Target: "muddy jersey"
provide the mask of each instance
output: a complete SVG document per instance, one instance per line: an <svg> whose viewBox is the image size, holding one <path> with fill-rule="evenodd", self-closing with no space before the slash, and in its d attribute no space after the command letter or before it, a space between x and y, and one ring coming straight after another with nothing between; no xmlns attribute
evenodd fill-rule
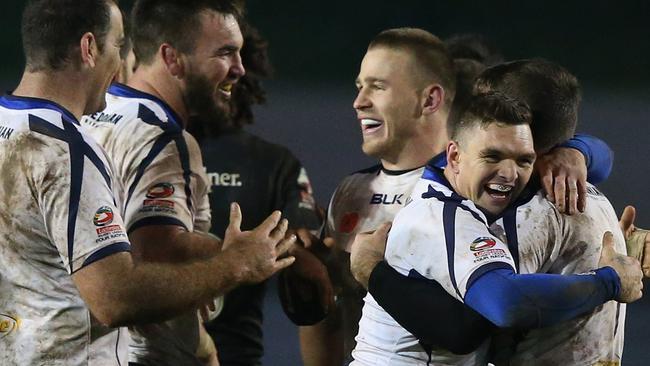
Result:
<svg viewBox="0 0 650 366"><path fill-rule="evenodd" d="M436 281L450 294L460 301L464 300L465 293L475 280L488 271L500 268L514 268L515 264L506 244L490 232L485 215L473 203L457 195L443 178L430 182L422 199L414 200L397 214L387 240L385 260L400 273L407 276L423 278ZM457 355L441 350L425 351L416 338L403 328L368 295L364 307L357 338L357 346L353 352L354 361L351 365L476 365L486 358L487 342L469 355Z"/></svg>
<svg viewBox="0 0 650 366"><path fill-rule="evenodd" d="M561 214L554 205L549 202L541 191L514 210L509 210L492 227L493 232L506 237L512 252L517 254L515 259L520 273L545 273L566 274L585 273L597 268L601 251L603 234L607 231L613 232L616 251L625 253L625 242L614 210L608 199L593 186L588 184L585 213L569 216ZM549 327L531 330L506 337L516 341L513 354L508 356L510 365L620 365L623 347L626 306L615 301L610 301L595 309L592 313ZM497 347L505 337L499 335L495 340Z"/></svg>
<svg viewBox="0 0 650 366"><path fill-rule="evenodd" d="M585 273L597 268L600 257L602 238L605 231L610 231L614 234L615 246L618 252L625 253L625 244L614 209L608 199L592 185L588 185L585 212L577 215L569 216L561 214L553 204L548 201L542 191L529 193L525 191L513 207L505 211L500 218L490 226L491 231L507 244L513 256L518 273L543 273L566 274ZM524 365L615 365L620 363L623 347L626 306L610 300L589 314L554 326L517 333L503 333L494 338L497 364ZM413 191L413 200L420 200L434 178L433 170L427 167L422 179L416 185Z"/></svg>
<svg viewBox="0 0 650 366"><path fill-rule="evenodd" d="M113 178L112 170L101 148L79 129L79 123L72 114L57 104L42 99L7 96L2 96L0 103L0 237L0 365L125 365L127 361L127 335L125 330L106 328L94 319L70 276L94 262L116 253L131 250L119 209L119 182Z"/></svg>
<svg viewBox="0 0 650 366"><path fill-rule="evenodd" d="M395 216L405 205L413 187L423 173L423 168L407 171L391 171L383 169L380 164L370 168L352 174L343 179L332 196L329 206L327 219L323 235L334 238L337 246L338 260L341 269L339 273L334 275L335 286L342 289L338 296L337 305L343 328L344 354L348 359L355 345L354 337L357 335L358 325L366 291L354 280L349 270L349 251L356 234L362 232L375 229L385 222L392 221Z"/></svg>
<svg viewBox="0 0 650 366"><path fill-rule="evenodd" d="M140 227L152 225L179 225L190 231L208 232L210 222L210 216L208 196L208 182L204 171L199 147L194 138L183 129L182 121L166 103L156 97L120 84L115 84L110 87L106 97L107 105L105 110L82 120L85 129L102 144L115 167L117 176L124 185L124 214L126 229L130 232ZM166 322L131 328L130 358L132 362L160 365L191 365L198 364L195 354L198 338L198 321L195 311L189 311L184 315Z"/></svg>

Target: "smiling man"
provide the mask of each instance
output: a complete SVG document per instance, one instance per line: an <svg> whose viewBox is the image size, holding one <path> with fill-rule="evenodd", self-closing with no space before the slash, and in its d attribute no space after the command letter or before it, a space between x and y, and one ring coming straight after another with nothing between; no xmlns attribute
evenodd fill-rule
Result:
<svg viewBox="0 0 650 366"><path fill-rule="evenodd" d="M447 292L484 316L499 327L525 327L550 325L584 314L613 299L629 303L641 297L641 267L631 258L615 254L611 234L606 234L598 270L578 275L516 274L518 264L509 247L488 227L503 210L513 203L527 183L532 173L535 156L531 131L528 125L531 115L527 107L501 94L491 93L475 97L454 131L446 150L448 163L445 169L432 168L427 171L428 186L425 192L397 214L386 245L386 261L402 274L439 283ZM372 296L367 295L352 365L468 364L485 364L487 342L468 355L459 355L423 346L418 339L405 330L377 304ZM387 227L383 226L376 235L379 242L384 243ZM439 326L428 321L429 328ZM354 262L359 251L353 250ZM362 242L367 234L360 234ZM428 313L420 316L428 319Z"/></svg>
<svg viewBox="0 0 650 366"><path fill-rule="evenodd" d="M120 182L124 187L124 219L134 255L141 262L189 263L222 253L220 241L206 234L210 226L210 212L208 196L209 183L203 167L200 150L196 141L185 129L191 115L203 121L221 120L233 86L245 72L239 54L243 41L238 21L241 12L236 1L221 0L142 0L136 2L132 11L132 36L138 67L126 85L113 83L106 96L108 106L103 112L85 120L89 133L102 144L115 167ZM195 309L187 308L186 314L166 322L131 328L130 361L137 364L154 365L197 365L203 362L216 362L216 355L208 337L199 349L200 324ZM281 267L282 259L269 271L254 263L261 258L271 256L276 260L280 250L264 247L258 237L249 237L246 245L241 246L234 262L223 262L224 266L233 264L242 269L250 269L259 275L258 280L264 280ZM281 222L278 227L270 231L271 236L280 233L287 225L276 210L266 221ZM226 289L259 281L230 281ZM228 242L234 231L230 225L226 230L224 241ZM238 212L238 206L231 206L231 212ZM230 275L224 267L224 280Z"/></svg>

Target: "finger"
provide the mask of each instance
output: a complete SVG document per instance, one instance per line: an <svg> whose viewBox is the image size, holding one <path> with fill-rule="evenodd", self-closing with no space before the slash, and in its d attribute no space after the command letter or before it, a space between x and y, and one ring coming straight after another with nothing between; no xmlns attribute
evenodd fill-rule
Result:
<svg viewBox="0 0 650 366"><path fill-rule="evenodd" d="M563 175L555 177L554 184L554 189L555 201L556 206L561 213L566 213L565 206L566 208L566 187L565 183L567 178Z"/></svg>
<svg viewBox="0 0 650 366"><path fill-rule="evenodd" d="M553 185L553 176L551 171L547 170L543 175L541 179L543 188L547 196L547 199L554 204L555 200Z"/></svg>
<svg viewBox="0 0 650 366"><path fill-rule="evenodd" d="M577 183L578 193L577 207L579 212L584 212L586 207L586 200L587 190L586 179L578 179Z"/></svg>
<svg viewBox="0 0 650 366"><path fill-rule="evenodd" d="M322 240L323 244L328 248L334 248L336 243L334 238L331 237L327 237Z"/></svg>
<svg viewBox="0 0 650 366"><path fill-rule="evenodd" d="M230 211L229 224L226 230L227 232L231 232L236 234L241 232L240 227L241 227L242 215L240 207L237 202L233 202L230 206Z"/></svg>
<svg viewBox="0 0 650 366"><path fill-rule="evenodd" d="M579 191L578 193L577 183L574 178L568 176L566 185L568 189L567 205L566 209L569 215L573 215L573 214L577 213L578 207L578 197Z"/></svg>
<svg viewBox="0 0 650 366"><path fill-rule="evenodd" d="M295 235L291 235L291 236L282 240L276 247L276 256L279 257L281 256L291 248L296 242L296 237Z"/></svg>
<svg viewBox="0 0 650 366"><path fill-rule="evenodd" d="M626 237L629 236L630 232L633 228L633 226L635 219L635 208L629 205L625 207L625 208L620 218L619 223L622 231Z"/></svg>
<svg viewBox="0 0 650 366"><path fill-rule="evenodd" d="M264 235L269 235L278 225L281 219L281 212L276 210L263 221L254 231L260 231Z"/></svg>
<svg viewBox="0 0 650 366"><path fill-rule="evenodd" d="M305 248L310 248L312 245L312 236L308 229L303 228L295 230L299 240Z"/></svg>
<svg viewBox="0 0 650 366"><path fill-rule="evenodd" d="M329 306L333 297L333 289L330 282L329 283L329 278L326 276L318 282L318 289L322 308L326 314L329 310Z"/></svg>
<svg viewBox="0 0 650 366"><path fill-rule="evenodd" d="M281 219L277 226L270 232L269 237L277 242L284 238L288 228L288 220L286 219ZM295 235L294 234L290 235L295 237Z"/></svg>
<svg viewBox="0 0 650 366"><path fill-rule="evenodd" d="M291 256L283 258L277 260L274 265L274 272L276 272L288 267L294 263L295 259L295 257Z"/></svg>

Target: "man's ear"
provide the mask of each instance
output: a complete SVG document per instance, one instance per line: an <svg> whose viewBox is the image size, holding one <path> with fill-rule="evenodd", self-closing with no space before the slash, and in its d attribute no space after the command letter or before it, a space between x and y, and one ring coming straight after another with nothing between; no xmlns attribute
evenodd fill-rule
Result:
<svg viewBox="0 0 650 366"><path fill-rule="evenodd" d="M90 32L85 32L82 36L80 40L80 50L81 64L86 65L91 68L95 67L99 51L96 39L94 35Z"/></svg>
<svg viewBox="0 0 650 366"><path fill-rule="evenodd" d="M173 47L167 43L163 43L159 49L159 53L167 69L171 75L177 78L181 78L185 75L184 65L183 61L179 52Z"/></svg>
<svg viewBox="0 0 650 366"><path fill-rule="evenodd" d="M446 149L447 163L447 167L451 168L451 169L455 174L459 174L460 154L461 156L460 149L458 142L453 140L448 142Z"/></svg>
<svg viewBox="0 0 650 366"><path fill-rule="evenodd" d="M433 84L426 87L423 92L423 100L424 100L422 108L423 114L430 114L434 113L439 110L442 106L444 102L445 95L445 91L442 86L437 84Z"/></svg>

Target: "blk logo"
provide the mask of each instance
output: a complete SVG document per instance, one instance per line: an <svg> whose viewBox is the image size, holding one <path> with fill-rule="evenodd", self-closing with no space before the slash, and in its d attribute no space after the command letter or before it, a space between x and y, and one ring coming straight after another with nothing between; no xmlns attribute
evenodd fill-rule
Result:
<svg viewBox="0 0 650 366"><path fill-rule="evenodd" d="M370 204L379 204L390 205L397 204L402 205L403 203L402 202L403 194L397 194L390 197L386 194L377 193L372 195L370 202Z"/></svg>

